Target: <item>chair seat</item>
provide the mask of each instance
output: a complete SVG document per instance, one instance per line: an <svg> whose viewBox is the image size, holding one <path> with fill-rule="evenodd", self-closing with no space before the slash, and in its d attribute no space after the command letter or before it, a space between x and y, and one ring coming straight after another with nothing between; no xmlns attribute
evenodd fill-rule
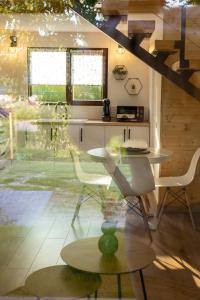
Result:
<svg viewBox="0 0 200 300"><path fill-rule="evenodd" d="M158 187L182 187L187 186L190 182L186 176L176 176L172 177L164 177L156 178L155 181L155 186Z"/></svg>
<svg viewBox="0 0 200 300"><path fill-rule="evenodd" d="M85 172L85 176L80 178L79 176L79 179L80 181L85 184L96 185L108 186L110 185L112 180L111 176L107 176L96 174L91 174L87 173L87 175Z"/></svg>

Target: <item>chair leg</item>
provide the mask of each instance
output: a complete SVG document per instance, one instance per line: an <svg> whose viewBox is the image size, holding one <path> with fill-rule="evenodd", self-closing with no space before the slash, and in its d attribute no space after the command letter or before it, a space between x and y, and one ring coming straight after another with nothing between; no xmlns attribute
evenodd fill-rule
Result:
<svg viewBox="0 0 200 300"><path fill-rule="evenodd" d="M158 217L157 229L158 229L161 221L161 217L163 213L166 200L167 200L169 191L169 188L167 188L162 201L161 204L161 205Z"/></svg>
<svg viewBox="0 0 200 300"><path fill-rule="evenodd" d="M149 195L145 195L141 198L143 198L143 204L146 212L149 216L150 210L150 204L148 196Z"/></svg>
<svg viewBox="0 0 200 300"><path fill-rule="evenodd" d="M160 214L161 208L162 208L164 199L165 199L166 193L168 193L168 189L166 187L164 195L161 200L159 205L158 206L156 214L157 219L158 218Z"/></svg>
<svg viewBox="0 0 200 300"><path fill-rule="evenodd" d="M189 199L186 189L184 189L185 196L186 202L189 212L190 217L192 224L193 229L196 230L196 226L194 220L192 212L190 205Z"/></svg>
<svg viewBox="0 0 200 300"><path fill-rule="evenodd" d="M81 193L77 202L77 204L75 210L74 215L72 219L71 225L73 226L74 222L78 215L80 210L80 208L84 198L84 187L85 189L84 185L81 190Z"/></svg>
<svg viewBox="0 0 200 300"><path fill-rule="evenodd" d="M152 242L152 237L148 222L148 218L145 210L142 198L139 196L137 196L138 200L139 200L139 204L143 219L145 227L146 230L149 236L150 242Z"/></svg>

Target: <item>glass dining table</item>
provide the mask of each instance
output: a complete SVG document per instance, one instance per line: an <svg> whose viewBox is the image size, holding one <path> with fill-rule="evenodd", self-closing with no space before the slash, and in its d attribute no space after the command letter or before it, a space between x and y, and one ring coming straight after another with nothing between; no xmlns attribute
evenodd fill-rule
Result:
<svg viewBox="0 0 200 300"><path fill-rule="evenodd" d="M152 194L150 198L154 198L153 190L155 190L155 184L152 172L152 167L156 164L160 164L170 159L172 152L164 149L152 148L148 148L148 151L144 152L135 151L121 151L121 149L114 150L107 148L94 148L87 151L88 154L94 161L102 163L109 174L119 189L122 195L129 205L129 208L131 208L141 216L142 216L146 229L149 235L150 240L152 241L152 236L150 231L150 227L154 230L156 229L156 225L150 223L144 206L143 194L137 194L133 189L133 182L141 187L141 186L150 185L146 190L148 194ZM129 165L133 177L131 182L128 181L127 178L120 169L119 166L125 164ZM136 160L138 157L138 161L143 161L143 162L137 171L135 176L133 171L134 165L132 162ZM139 201L137 203L132 199L136 199ZM136 207L138 203L139 208Z"/></svg>

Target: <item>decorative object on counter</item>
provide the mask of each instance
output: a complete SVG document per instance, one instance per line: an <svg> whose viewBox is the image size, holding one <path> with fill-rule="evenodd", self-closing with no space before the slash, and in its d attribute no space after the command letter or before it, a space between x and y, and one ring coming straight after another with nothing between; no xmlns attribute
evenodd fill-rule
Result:
<svg viewBox="0 0 200 300"><path fill-rule="evenodd" d="M139 78L128 78L127 82L125 83L124 87L129 95L138 95L141 91L143 87L143 86Z"/></svg>
<svg viewBox="0 0 200 300"><path fill-rule="evenodd" d="M111 256L114 255L118 248L118 240L116 236L115 235L116 230L116 226L115 222L111 221L105 221L102 225L101 229L103 233L98 242L98 245L99 249L103 255L107 256Z"/></svg>
<svg viewBox="0 0 200 300"><path fill-rule="evenodd" d="M128 71L126 67L124 66L126 65L116 65L112 72L114 76L115 79L118 80L124 80L126 77L128 73Z"/></svg>
<svg viewBox="0 0 200 300"><path fill-rule="evenodd" d="M105 121L111 121L110 105L110 100L108 99L103 99L103 111L102 120Z"/></svg>

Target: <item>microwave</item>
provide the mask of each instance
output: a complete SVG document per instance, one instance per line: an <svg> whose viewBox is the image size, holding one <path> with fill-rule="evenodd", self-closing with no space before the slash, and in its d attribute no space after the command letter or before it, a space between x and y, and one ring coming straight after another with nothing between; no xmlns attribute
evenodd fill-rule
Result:
<svg viewBox="0 0 200 300"><path fill-rule="evenodd" d="M119 121L136 122L143 122L144 120L144 106L117 106L117 120Z"/></svg>

